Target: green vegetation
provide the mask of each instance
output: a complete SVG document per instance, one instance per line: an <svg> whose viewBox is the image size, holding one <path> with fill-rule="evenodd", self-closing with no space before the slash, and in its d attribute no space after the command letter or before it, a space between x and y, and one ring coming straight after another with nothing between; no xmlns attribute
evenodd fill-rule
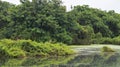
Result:
<svg viewBox="0 0 120 67"><path fill-rule="evenodd" d="M102 47L101 51L104 52L115 52L115 50L109 47L105 46L103 47Z"/></svg>
<svg viewBox="0 0 120 67"><path fill-rule="evenodd" d="M50 56L61 56L73 54L74 52L64 44L60 43L49 43L51 42L39 43L34 41L28 40L17 40L3 39L4 40L0 40L0 58L2 57L6 58L4 57L9 57L13 58L12 57L16 58L20 58L33 56L37 57Z"/></svg>
<svg viewBox="0 0 120 67"><path fill-rule="evenodd" d="M65 57L68 55L74 54L74 52L72 49L77 48L75 47L79 48L88 45L88 47L94 50L94 48L91 48L90 44L113 44L120 45L120 14L116 13L113 10L109 11L103 11L99 9L93 8L92 8L87 5L80 6L80 5L72 7L72 10L68 12L66 10L66 6L63 5L61 0L20 0L21 4L17 5L13 4L3 1L0 0L0 60L6 59L5 60L4 62L0 61L0 66L4 67L9 66L13 67L14 66L31 66L35 67L37 66L44 67L48 67L53 65L57 66L65 63L66 64L70 63L70 67L71 65L74 67L80 66L84 67L84 65L88 67L90 67L89 66L93 67L98 64L101 67L106 66L106 64L109 64L117 62L117 60L118 56L114 55L109 55L103 54L102 57L100 55L91 53L92 55L93 56L86 55L81 55L73 57ZM114 52L115 54L115 50L106 46L105 46L101 49L102 53L110 52ZM74 45L72 46L66 46L66 44L70 45ZM75 45L84 45L79 47ZM77 49L76 50L76 52L81 50ZM107 61L112 60L112 63ZM101 46L94 46L98 48ZM88 66L85 64L83 63L88 63ZM90 49L86 49L87 52ZM18 60L14 59L12 58L17 58ZM35 59L33 57L38 58L34 60ZM115 65L117 64L113 64L111 65ZM58 57L60 58L55 58ZM104 65L102 64L105 63Z"/></svg>
<svg viewBox="0 0 120 67"><path fill-rule="evenodd" d="M120 45L120 36L113 38L103 38L103 41L102 39L101 44L105 44L103 43L108 44L115 44Z"/></svg>
<svg viewBox="0 0 120 67"><path fill-rule="evenodd" d="M56 42L60 42L68 44L90 44L94 43L97 44L101 43L108 44L120 44L120 36L119 38L120 32L120 14L116 13L112 10L107 12L108 11L103 11L99 9L89 7L88 5L79 6L74 6L71 11L67 12L65 6L62 5L62 1L60 0L31 0L33 1L25 0L20 0L21 4L17 5L16 5L6 2L0 0L0 39L15 39L13 40L22 39L28 39L39 42L49 42L47 41ZM15 49L10 49L13 50Z"/></svg>

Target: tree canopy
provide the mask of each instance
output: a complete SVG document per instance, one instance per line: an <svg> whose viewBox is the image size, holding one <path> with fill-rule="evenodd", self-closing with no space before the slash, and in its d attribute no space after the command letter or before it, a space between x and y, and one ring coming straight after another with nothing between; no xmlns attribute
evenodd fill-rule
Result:
<svg viewBox="0 0 120 67"><path fill-rule="evenodd" d="M93 8L91 8L87 5L80 6L80 5L74 7L71 11L67 12L66 9L66 7L62 5L62 1L60 0L31 0L33 1L25 0L20 0L21 4L20 5L16 5L6 2L0 0L0 39L5 39L3 38L12 39L29 39L34 40L40 42L52 41L53 42L61 42L69 44L88 44L92 43L92 40L100 37L105 38L112 38L116 37L120 35L120 14L116 13L114 12L116 11L103 11L99 9Z"/></svg>

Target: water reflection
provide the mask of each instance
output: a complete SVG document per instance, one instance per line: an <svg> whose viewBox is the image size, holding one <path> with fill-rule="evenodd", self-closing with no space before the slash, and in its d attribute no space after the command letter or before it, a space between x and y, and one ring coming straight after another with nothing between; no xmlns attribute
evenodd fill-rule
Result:
<svg viewBox="0 0 120 67"><path fill-rule="evenodd" d="M22 66L25 67L23 66L27 67L25 66L30 67L28 66L33 67L120 67L120 54L116 53L102 53L100 54L95 54L81 55L67 56L61 57L57 57L41 58L32 58L16 59L0 59L0 67L20 67Z"/></svg>

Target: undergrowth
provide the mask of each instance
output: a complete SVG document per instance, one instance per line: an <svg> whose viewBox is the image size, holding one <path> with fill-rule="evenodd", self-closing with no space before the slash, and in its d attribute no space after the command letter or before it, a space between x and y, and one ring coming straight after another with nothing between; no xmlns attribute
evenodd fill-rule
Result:
<svg viewBox="0 0 120 67"><path fill-rule="evenodd" d="M22 57L20 58L25 57L34 56L38 57L51 56L62 56L69 55L74 53L74 51L72 50L64 44L62 43L54 43L48 42L42 43L44 42L39 43L31 40L16 40L6 39L2 39L4 40L0 40L0 57L10 57L17 58Z"/></svg>

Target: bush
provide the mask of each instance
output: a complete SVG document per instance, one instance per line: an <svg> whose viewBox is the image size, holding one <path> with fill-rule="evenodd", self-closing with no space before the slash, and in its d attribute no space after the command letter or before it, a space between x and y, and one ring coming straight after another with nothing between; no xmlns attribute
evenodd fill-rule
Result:
<svg viewBox="0 0 120 67"><path fill-rule="evenodd" d="M0 49L0 57L3 56L7 56L16 58L20 57L33 56L59 56L73 54L74 53L73 50L72 50L65 45L66 44L60 43L52 43L48 42L42 43L43 42L39 43L34 41L28 40L15 40L3 39L5 40L0 40L0 47L3 47L1 48Z"/></svg>
<svg viewBox="0 0 120 67"><path fill-rule="evenodd" d="M27 52L34 52L36 49L34 45L33 45L29 42L22 42L22 47L21 45L22 50L26 51Z"/></svg>
<svg viewBox="0 0 120 67"><path fill-rule="evenodd" d="M113 38L102 38L101 44L111 44L120 45L120 36Z"/></svg>
<svg viewBox="0 0 120 67"><path fill-rule="evenodd" d="M0 47L0 58L5 58L9 56L7 52L3 49Z"/></svg>
<svg viewBox="0 0 120 67"><path fill-rule="evenodd" d="M103 53L104 52L114 52L116 51L111 48L106 46L105 46L101 49Z"/></svg>
<svg viewBox="0 0 120 67"><path fill-rule="evenodd" d="M115 44L120 45L120 36L113 38L113 44Z"/></svg>
<svg viewBox="0 0 120 67"><path fill-rule="evenodd" d="M113 44L113 42L112 38L102 38L101 44Z"/></svg>
<svg viewBox="0 0 120 67"><path fill-rule="evenodd" d="M25 52L22 50L18 48L11 48L8 52L10 57L19 58L26 57Z"/></svg>
<svg viewBox="0 0 120 67"><path fill-rule="evenodd" d="M102 42L102 38L103 38L101 33L99 32L100 33L96 33L93 38L91 42L93 44L100 44Z"/></svg>

